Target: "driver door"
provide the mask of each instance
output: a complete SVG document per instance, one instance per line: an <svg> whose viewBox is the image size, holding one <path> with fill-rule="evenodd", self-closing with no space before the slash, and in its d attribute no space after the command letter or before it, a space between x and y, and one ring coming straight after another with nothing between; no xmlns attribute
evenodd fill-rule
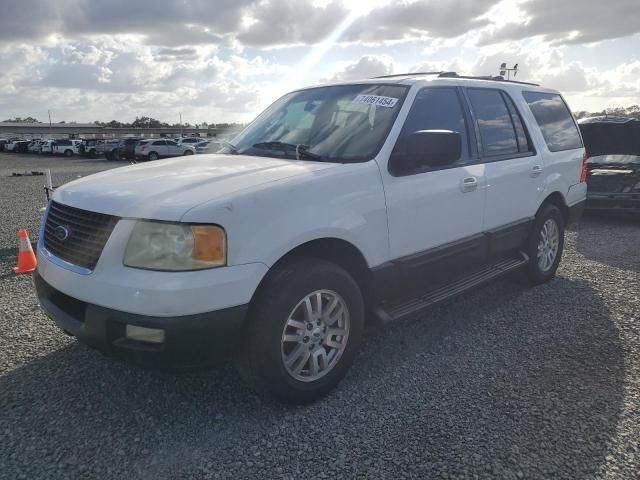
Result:
<svg viewBox="0 0 640 480"><path fill-rule="evenodd" d="M457 87L430 87L421 90L417 95L389 160L387 171L383 173L387 203L390 249L392 263L401 266L403 276L408 276L412 287L419 288L444 283L468 271L474 265L486 261L486 245L482 232L486 193L485 166L478 162L473 131L469 128L471 121L461 93ZM423 167L419 170L404 170L400 167L403 143L408 135L419 130L448 130L460 133L462 144L461 159L445 166Z"/></svg>

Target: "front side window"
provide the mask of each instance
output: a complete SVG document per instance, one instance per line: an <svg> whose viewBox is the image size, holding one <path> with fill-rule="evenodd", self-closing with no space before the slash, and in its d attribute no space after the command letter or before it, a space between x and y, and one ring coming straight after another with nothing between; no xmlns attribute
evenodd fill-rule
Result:
<svg viewBox="0 0 640 480"><path fill-rule="evenodd" d="M484 156L510 155L519 153L518 141L510 113L500 91L489 89L480 89L474 88L467 91L479 130Z"/></svg>
<svg viewBox="0 0 640 480"><path fill-rule="evenodd" d="M233 140L235 152L250 155L339 162L359 162L369 160L375 156L384 142L402 105L408 87L399 85L359 84L321 87L289 93L272 105Z"/></svg>
<svg viewBox="0 0 640 480"><path fill-rule="evenodd" d="M426 130L446 130L455 132L460 134L462 147L460 160L452 165L464 163L469 157L469 144L465 117L460 99L455 88L438 87L436 88L425 88L418 93L409 114L406 119L390 160L390 168L395 170L394 163L402 162L401 158L404 154L403 149L406 145L405 138L415 132ZM425 170L417 169L414 174Z"/></svg>
<svg viewBox="0 0 640 480"><path fill-rule="evenodd" d="M554 152L581 148L583 145L575 122L567 106L561 96L557 94L538 92L523 92L523 95L533 114L540 128L546 143L550 151Z"/></svg>
<svg viewBox="0 0 640 480"><path fill-rule="evenodd" d="M177 146L177 143L174 141L167 140L166 143L166 145L171 146Z"/></svg>

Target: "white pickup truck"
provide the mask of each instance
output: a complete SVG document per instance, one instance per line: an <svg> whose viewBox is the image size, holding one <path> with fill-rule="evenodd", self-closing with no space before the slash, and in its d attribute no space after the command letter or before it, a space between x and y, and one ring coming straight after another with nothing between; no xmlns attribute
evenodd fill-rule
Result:
<svg viewBox="0 0 640 480"><path fill-rule="evenodd" d="M71 182L56 190L44 216L37 253L36 289L43 309L63 330L102 352L156 365L198 364L237 352L239 372L257 388L288 402L306 403L325 395L344 376L356 355L366 322L390 322L425 311L432 305L501 275L519 270L533 285L552 279L562 256L565 226L580 215L586 196L584 147L576 123L560 94L547 88L493 78L468 78L449 73L400 75L298 90L281 97L219 153L164 160L111 170Z"/></svg>

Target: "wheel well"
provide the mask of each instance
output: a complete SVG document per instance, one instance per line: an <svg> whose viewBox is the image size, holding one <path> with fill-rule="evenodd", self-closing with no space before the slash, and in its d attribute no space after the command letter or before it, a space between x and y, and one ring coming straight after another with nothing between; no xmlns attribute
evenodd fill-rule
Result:
<svg viewBox="0 0 640 480"><path fill-rule="evenodd" d="M359 249L347 241L335 238L325 238L311 241L298 246L290 251L278 260L271 268L272 268L297 258L304 257L308 257L322 259L333 263L345 269L353 278L360 288L366 304L371 287L371 272L365 259Z"/></svg>
<svg viewBox="0 0 640 480"><path fill-rule="evenodd" d="M562 214L566 226L569 218L569 210L563 197L561 193L557 192L553 192L545 199L540 208L546 204L552 204L559 208Z"/></svg>

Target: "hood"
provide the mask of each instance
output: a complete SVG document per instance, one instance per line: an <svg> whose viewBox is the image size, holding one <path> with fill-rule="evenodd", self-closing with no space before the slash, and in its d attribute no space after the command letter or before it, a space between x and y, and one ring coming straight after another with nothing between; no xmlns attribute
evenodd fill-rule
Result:
<svg viewBox="0 0 640 480"><path fill-rule="evenodd" d="M109 170L70 182L54 191L53 200L71 206L91 211L125 217L177 221L191 208L208 201L230 197L234 192L257 187L272 182L337 167L337 164L300 161L251 156L211 154L205 155L179 157Z"/></svg>

